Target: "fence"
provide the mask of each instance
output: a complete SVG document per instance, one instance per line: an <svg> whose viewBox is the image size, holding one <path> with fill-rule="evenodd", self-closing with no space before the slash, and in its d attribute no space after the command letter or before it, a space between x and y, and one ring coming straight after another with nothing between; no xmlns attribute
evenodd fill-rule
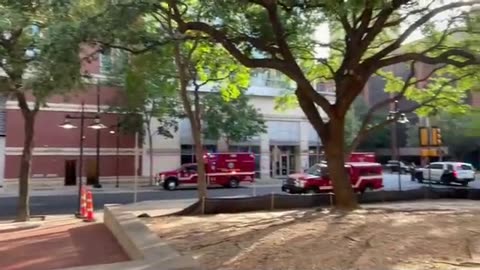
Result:
<svg viewBox="0 0 480 270"><path fill-rule="evenodd" d="M207 198L192 205L177 214L186 215L203 214L236 213L254 211L277 210L284 210L301 208L322 207L329 207L335 205L335 196L331 194L297 195L271 193L266 195L247 197L225 198ZM425 199L463 199L480 200L480 189L431 188L424 187L419 189L403 191L386 191L370 192L358 195L358 199L361 204L388 202L411 201Z"/></svg>

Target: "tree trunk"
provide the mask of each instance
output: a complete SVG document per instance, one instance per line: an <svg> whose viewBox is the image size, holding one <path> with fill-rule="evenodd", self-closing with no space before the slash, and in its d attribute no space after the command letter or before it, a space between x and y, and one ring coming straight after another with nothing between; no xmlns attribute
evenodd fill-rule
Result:
<svg viewBox="0 0 480 270"><path fill-rule="evenodd" d="M187 90L188 84L191 79L189 75L188 70L190 67L189 59L185 59L181 52L180 42L176 41L174 44L174 57L179 77L180 87L180 96L187 116L190 121L192 135L195 147L195 153L197 164L197 190L200 201L207 197L207 187L205 175L205 163L203 157L203 146L201 132L200 113L198 103L198 89L196 89L195 112L192 109L192 103Z"/></svg>
<svg viewBox="0 0 480 270"><path fill-rule="evenodd" d="M192 127L192 134L195 146L195 152L197 167L197 175L198 193L199 199L208 197L207 196L207 186L206 177L205 162L203 156L204 156L204 152L201 133L199 129L195 131Z"/></svg>
<svg viewBox="0 0 480 270"><path fill-rule="evenodd" d="M148 140L149 158L149 179L150 185L154 185L154 181L153 164L153 141L151 129L150 122L147 124Z"/></svg>
<svg viewBox="0 0 480 270"><path fill-rule="evenodd" d="M35 115L35 111L30 111L29 109L21 108L24 118L24 131L25 135L23 149L20 163L19 180L19 194L17 206L17 213L16 220L17 222L28 221L30 217L29 196L29 182L30 178L31 164L33 145L34 131Z"/></svg>
<svg viewBox="0 0 480 270"><path fill-rule="evenodd" d="M332 181L335 197L335 207L342 210L351 210L358 207L358 203L355 194L351 185L350 179L345 168L344 158L345 154L344 138L345 134L344 119L330 119L328 126L328 135L324 143L326 157L329 174Z"/></svg>

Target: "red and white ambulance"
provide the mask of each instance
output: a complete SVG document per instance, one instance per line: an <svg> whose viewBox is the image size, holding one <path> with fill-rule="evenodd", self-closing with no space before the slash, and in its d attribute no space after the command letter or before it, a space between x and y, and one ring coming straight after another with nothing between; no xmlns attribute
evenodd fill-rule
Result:
<svg viewBox="0 0 480 270"><path fill-rule="evenodd" d="M376 163L374 155L367 153L355 153L350 156L349 161L345 163L345 169L350 179L353 188L355 192L361 192L378 190L383 188L383 182L382 167L380 163ZM289 193L310 193L329 192L333 191L333 186L328 173L328 168L326 162L322 162L312 166L305 173L293 174L289 176L282 186L282 191Z"/></svg>
<svg viewBox="0 0 480 270"><path fill-rule="evenodd" d="M251 153L208 153L204 155L207 186L222 186L234 188L238 187L241 182L246 182L250 183L254 182L255 172L255 156ZM158 173L157 180L157 185L162 186L167 190L173 190L179 187L197 186L197 163L192 163L190 164L184 164L178 169Z"/></svg>

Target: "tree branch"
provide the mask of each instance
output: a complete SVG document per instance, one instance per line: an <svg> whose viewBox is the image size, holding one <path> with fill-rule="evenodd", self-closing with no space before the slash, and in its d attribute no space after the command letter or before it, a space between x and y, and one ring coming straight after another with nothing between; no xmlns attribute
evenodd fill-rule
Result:
<svg viewBox="0 0 480 270"><path fill-rule="evenodd" d="M373 41L382 31L384 27L388 20L395 10L399 9L403 5L409 2L409 0L392 0L390 4L385 5L375 18L376 19L372 26L366 32L362 33L360 45L358 48L360 55L364 54L368 47Z"/></svg>
<svg viewBox="0 0 480 270"><path fill-rule="evenodd" d="M283 73L299 84L301 84L300 88L306 93L307 97L312 100L326 111L327 114L331 115L330 105L329 101L324 97L316 92L309 82L304 76L301 70L294 59L288 61L277 59L270 59L264 58L254 59L249 57L242 52L230 38L223 32L206 23L198 21L196 22L185 22L177 11L170 15L178 25L178 28L180 32L184 33L190 30L203 32L210 36L215 42L219 43L236 59L245 66L251 68L264 68L275 69Z"/></svg>
<svg viewBox="0 0 480 270"><path fill-rule="evenodd" d="M442 99L446 99L452 102L458 102L447 98L439 98L439 95L443 92L444 88L459 80L473 75L475 73L468 73L461 76L452 79L444 83L435 91L431 97L404 110L399 110L397 114L394 115L393 119L388 119L378 124L371 127L368 127L371 116L368 119L368 113L373 114L373 107L368 112L357 135L348 148L352 152L368 134L383 127L388 124L398 120L400 114L410 113L422 107L431 106L433 105L431 103ZM381 104L385 107L385 103L388 104L395 100L398 95L396 97L390 98L380 102L375 105L374 106ZM408 88L407 81L403 86L402 90ZM413 83L408 82L409 86ZM380 108L382 106L378 106L376 109ZM411 74L415 72L411 72ZM402 97L404 93L403 91Z"/></svg>
<svg viewBox="0 0 480 270"><path fill-rule="evenodd" d="M423 8L419 9L408 12L408 14L399 18L399 19L393 21L389 21L384 24L384 28L388 27L392 27L400 25L403 22L409 17L413 15L419 14L423 12L425 12L429 10L431 6L436 0L432 0Z"/></svg>
<svg viewBox="0 0 480 270"><path fill-rule="evenodd" d="M261 5L266 9L272 29L275 36L275 40L284 59L295 60L290 50L285 38L285 31L277 11L277 5L276 1L254 0L250 1L255 2Z"/></svg>
<svg viewBox="0 0 480 270"><path fill-rule="evenodd" d="M384 57L388 55L400 47L405 40L415 31L420 27L431 20L434 17L439 14L452 9L468 6L472 6L475 4L480 4L480 0L473 0L467 2L463 1L459 1L444 5L440 7L433 9L429 12L420 18L412 24L392 43L371 57L364 61L364 63L375 63ZM385 22L379 25L380 29L374 29L381 31ZM372 35L368 35L365 39L367 41L372 38ZM399 0L396 2L404 2L404 0ZM380 17L377 21L381 19ZM388 19L388 17L384 20Z"/></svg>
<svg viewBox="0 0 480 270"><path fill-rule="evenodd" d="M92 42L94 42L103 46L110 48L123 50L135 55L141 54L151 50L157 47L165 45L171 42L173 41L171 40L157 41L150 45L140 49L135 49L131 48L121 45L109 43L104 41L96 40ZM100 51L102 50L97 50Z"/></svg>
<svg viewBox="0 0 480 270"><path fill-rule="evenodd" d="M458 48L454 48L446 51L437 56L428 56L424 54L414 52L397 55L387 58L381 60L377 62L375 69L392 65L399 63L405 62L412 61L420 62L433 65L442 64L451 65L459 68L469 66L469 65L480 64L480 58L473 53ZM449 57L460 57L465 59L465 61L460 61Z"/></svg>
<svg viewBox="0 0 480 270"><path fill-rule="evenodd" d="M305 114L307 118L319 135L322 140L326 140L328 134L326 128L326 124L322 118L317 108L314 103L310 100L306 94L297 87L295 93L298 99L299 104Z"/></svg>
<svg viewBox="0 0 480 270"><path fill-rule="evenodd" d="M373 13L373 1L371 0L365 0L365 2L364 9L359 17L359 18L358 22L353 23L355 27L359 22L360 24L357 29L358 33L365 33L371 21Z"/></svg>
<svg viewBox="0 0 480 270"><path fill-rule="evenodd" d="M367 128L373 117L375 112L381 108L403 97L409 86L413 85L415 83L411 83L412 78L415 77L415 62L412 61L410 65L410 71L408 76L405 81L402 88L399 93L394 96L379 102L375 104L368 110L366 115L363 120L357 135L351 143L351 145L346 149L353 149L357 147L361 140L365 135L363 134Z"/></svg>
<svg viewBox="0 0 480 270"><path fill-rule="evenodd" d="M321 2L314 0L307 0L296 2L288 1L287 0L288 4L284 2L279 0L277 3L281 8L287 12L291 12L295 8L300 8L303 10L319 8L321 8L325 7L325 4Z"/></svg>

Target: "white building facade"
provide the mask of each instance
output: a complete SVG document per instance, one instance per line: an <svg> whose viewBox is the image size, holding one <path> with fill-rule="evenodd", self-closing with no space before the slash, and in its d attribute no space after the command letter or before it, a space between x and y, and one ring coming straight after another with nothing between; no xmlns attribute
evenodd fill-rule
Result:
<svg viewBox="0 0 480 270"><path fill-rule="evenodd" d="M286 90L278 87L282 83L271 78L270 73L261 73L252 78L251 86L247 92L250 98L250 103L258 109L265 119L267 131L247 142L235 143L229 145L227 150L223 141L213 141L205 140L204 145L207 151L214 152L228 151L233 152L253 152L256 156L256 174L258 179L282 178L291 173L302 171L320 160L322 156L322 146L317 134L300 108L281 110L276 109L276 98ZM184 118L179 124L179 128L172 138L165 138L161 136L154 136L153 143L153 165L155 173L161 171L178 168L181 164L195 162L193 142L189 120ZM142 174L148 177L150 166L148 145L143 145ZM151 123L154 128L159 123L155 120ZM322 116L326 115L321 110Z"/></svg>

